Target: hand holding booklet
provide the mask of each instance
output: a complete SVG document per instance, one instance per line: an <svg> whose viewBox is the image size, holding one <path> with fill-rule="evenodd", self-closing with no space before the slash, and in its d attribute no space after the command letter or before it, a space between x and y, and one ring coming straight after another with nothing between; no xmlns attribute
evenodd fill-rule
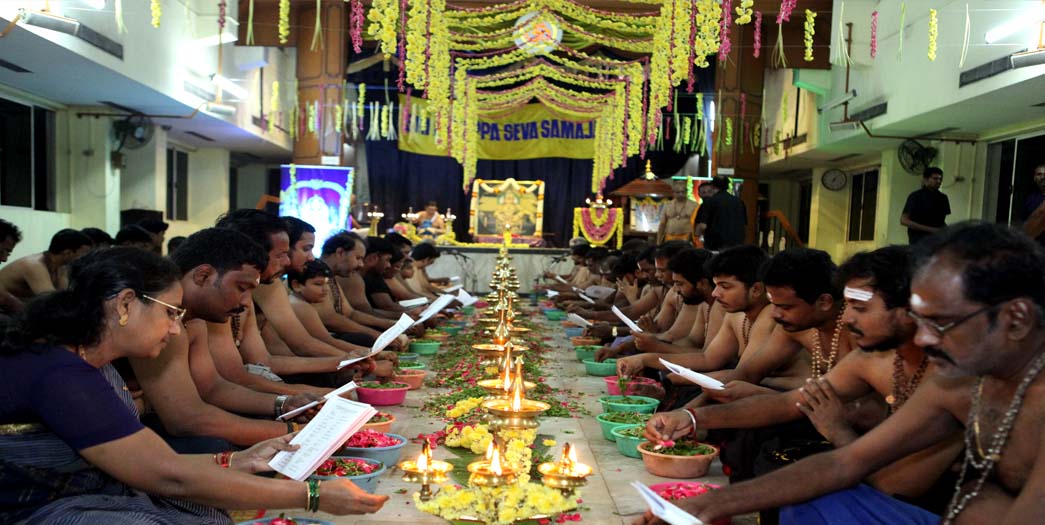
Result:
<svg viewBox="0 0 1045 525"><path fill-rule="evenodd" d="M417 297L419 298L412 299L402 300L397 303L404 308L411 308L422 305L428 303L429 299L426 297Z"/></svg>
<svg viewBox="0 0 1045 525"><path fill-rule="evenodd" d="M379 336L372 347L371 352L364 356L344 360L339 363L338 370L355 363L374 356L379 353L414 324L413 318L403 313L398 321Z"/></svg>
<svg viewBox="0 0 1045 525"><path fill-rule="evenodd" d="M277 453L269 463L274 470L294 480L301 481L308 477L324 461L343 444L346 439L360 429L377 411L369 405L334 396L323 407L316 416L291 440L290 444L301 446L298 450L291 452L282 451Z"/></svg>
<svg viewBox="0 0 1045 525"><path fill-rule="evenodd" d="M455 292L459 290L463 287L461 284L456 284L454 285L446 288L442 290L443 293L447 293L447 294Z"/></svg>
<svg viewBox="0 0 1045 525"><path fill-rule="evenodd" d="M704 388L714 390L723 390L725 385L722 382L704 374L699 373L679 365L667 361L661 358L660 363L666 367L669 371L678 375Z"/></svg>
<svg viewBox="0 0 1045 525"><path fill-rule="evenodd" d="M646 502L653 514L662 520L672 525L704 525L703 522L665 499L641 482L635 481L630 484L636 489Z"/></svg>
<svg viewBox="0 0 1045 525"><path fill-rule="evenodd" d="M455 299L459 302L465 307L474 305L479 300L463 289L461 289L456 296Z"/></svg>
<svg viewBox="0 0 1045 525"><path fill-rule="evenodd" d="M324 403L334 397L340 396L357 388L358 385L352 380L344 385L324 395L322 399L308 403L298 408L285 413L276 418L279 420L288 420L306 411L311 408Z"/></svg>
<svg viewBox="0 0 1045 525"><path fill-rule="evenodd" d="M614 314L630 329L632 333L643 333L643 330L633 321L629 318L615 305L611 309Z"/></svg>
<svg viewBox="0 0 1045 525"><path fill-rule="evenodd" d="M584 327L588 327L592 326L592 323L586 320L575 313L567 313L567 320L579 326Z"/></svg>
<svg viewBox="0 0 1045 525"><path fill-rule="evenodd" d="M448 294L441 295L426 308L420 315L417 320L412 323L414 325L420 324L426 321L449 305L455 298L455 296Z"/></svg>
<svg viewBox="0 0 1045 525"><path fill-rule="evenodd" d="M554 279L560 283L563 284L568 284L568 281L563 278L559 275L554 275Z"/></svg>

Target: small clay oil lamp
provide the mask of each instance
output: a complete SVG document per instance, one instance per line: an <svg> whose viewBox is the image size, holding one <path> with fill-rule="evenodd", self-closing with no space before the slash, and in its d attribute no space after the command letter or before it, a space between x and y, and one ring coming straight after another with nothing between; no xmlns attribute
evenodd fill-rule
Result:
<svg viewBox="0 0 1045 525"><path fill-rule="evenodd" d="M512 381L511 391L506 398L485 401L482 405L488 412L491 430L508 429L535 429L539 427L537 417L549 409L550 405L540 401L525 399L525 382L522 369L522 358L517 358L515 362L515 372Z"/></svg>
<svg viewBox="0 0 1045 525"><path fill-rule="evenodd" d="M537 467L542 476L542 483L546 486L560 490L565 494L569 493L586 484L586 478L592 474L593 468L577 461L575 448L569 443L565 443L559 462L546 462Z"/></svg>
<svg viewBox="0 0 1045 525"><path fill-rule="evenodd" d="M416 460L407 460L398 464L399 468L404 471L403 480L410 483L421 483L420 500L429 501L433 495L430 484L447 482L447 474L453 470L453 466L445 461L433 460L429 441L425 439L423 443L421 452Z"/></svg>

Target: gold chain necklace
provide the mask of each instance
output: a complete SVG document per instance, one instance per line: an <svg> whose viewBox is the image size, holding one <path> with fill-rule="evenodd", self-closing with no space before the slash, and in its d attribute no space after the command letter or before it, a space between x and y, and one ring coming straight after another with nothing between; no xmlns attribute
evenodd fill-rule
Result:
<svg viewBox="0 0 1045 525"><path fill-rule="evenodd" d="M831 341L830 354L826 360L823 358L819 330L814 331L814 339L812 357L812 378L816 379L831 369L836 362L838 353L840 337L842 328L842 319L845 309L844 303L836 319Z"/></svg>

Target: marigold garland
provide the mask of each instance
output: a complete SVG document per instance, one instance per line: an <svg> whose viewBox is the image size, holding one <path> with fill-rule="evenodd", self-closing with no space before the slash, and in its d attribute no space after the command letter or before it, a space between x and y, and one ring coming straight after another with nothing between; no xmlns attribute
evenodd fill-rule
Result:
<svg viewBox="0 0 1045 525"><path fill-rule="evenodd" d="M592 246L600 246L605 244L616 234L616 245L619 250L622 244L623 213L617 208L603 208L601 216L591 208L574 208L574 226L573 236L582 235Z"/></svg>
<svg viewBox="0 0 1045 525"><path fill-rule="evenodd" d="M813 37L815 33L815 20L817 13L806 8L805 13L806 17L804 25L804 43L805 47L804 56L805 61L809 62L814 60L813 51Z"/></svg>
<svg viewBox="0 0 1045 525"><path fill-rule="evenodd" d="M150 3L151 25L155 28L159 28L162 14L162 8L159 0L151 0Z"/></svg>
<svg viewBox="0 0 1045 525"><path fill-rule="evenodd" d="M740 4L735 10L737 17L735 21L736 25L744 25L750 23L752 19L754 0L741 0Z"/></svg>
<svg viewBox="0 0 1045 525"><path fill-rule="evenodd" d="M290 31L290 24L289 20L290 12L290 0L280 0L279 6L278 33L279 43L284 45L288 43Z"/></svg>
<svg viewBox="0 0 1045 525"><path fill-rule="evenodd" d="M935 9L929 9L928 36L928 49L927 56L930 61L935 61L937 54L938 25L937 10Z"/></svg>

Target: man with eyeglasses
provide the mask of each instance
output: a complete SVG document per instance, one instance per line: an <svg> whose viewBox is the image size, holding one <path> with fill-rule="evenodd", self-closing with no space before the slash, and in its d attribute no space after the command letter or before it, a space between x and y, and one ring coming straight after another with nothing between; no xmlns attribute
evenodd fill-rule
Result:
<svg viewBox="0 0 1045 525"><path fill-rule="evenodd" d="M759 508L797 503L836 491L850 489L808 502L802 525L826 523L953 524L994 523L1005 525L1038 523L1045 512L1045 378L1040 373L1045 364L1045 253L1031 239L1003 226L970 222L950 227L916 246L910 308L917 325L914 341L929 357L938 374L925 380L902 408L869 433L843 447L811 457L760 478L676 503L705 522ZM963 465L949 505L942 516L901 504L865 487L852 488L870 474L903 457L935 445L956 432L963 432L965 449ZM658 523L649 514L635 523Z"/></svg>

